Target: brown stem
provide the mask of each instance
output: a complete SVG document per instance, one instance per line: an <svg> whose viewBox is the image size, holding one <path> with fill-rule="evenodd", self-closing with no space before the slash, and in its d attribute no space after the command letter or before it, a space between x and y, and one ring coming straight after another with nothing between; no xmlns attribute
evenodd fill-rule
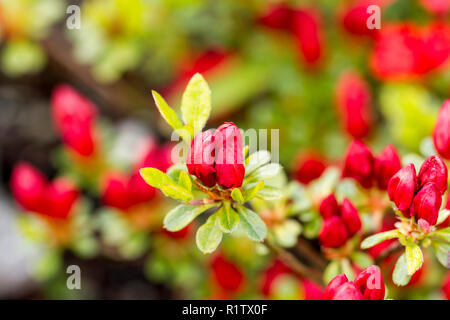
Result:
<svg viewBox="0 0 450 320"><path fill-rule="evenodd" d="M327 261L320 255L317 252L308 242L301 238L299 238L297 243L296 248L300 254L304 256L321 271L325 269L327 265Z"/></svg>
<svg viewBox="0 0 450 320"><path fill-rule="evenodd" d="M291 268L294 272L303 277L310 279L318 285L322 287L324 286L322 278L320 273L315 270L310 268L306 266L302 263L293 255L289 252L268 240L264 241L264 243L270 250L277 254L279 258Z"/></svg>
<svg viewBox="0 0 450 320"><path fill-rule="evenodd" d="M204 187L196 180L194 180L195 185L203 192L207 194L214 200L221 200L221 197L212 192Z"/></svg>

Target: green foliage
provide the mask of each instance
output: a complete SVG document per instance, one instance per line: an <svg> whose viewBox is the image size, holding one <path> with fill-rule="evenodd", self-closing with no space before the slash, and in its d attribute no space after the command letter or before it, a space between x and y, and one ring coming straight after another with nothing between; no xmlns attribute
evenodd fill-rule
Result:
<svg viewBox="0 0 450 320"><path fill-rule="evenodd" d="M207 222L200 227L197 231L196 238L197 247L204 253L211 253L216 250L220 243L222 239L222 232L219 226L218 218L218 214L213 214L208 218Z"/></svg>
<svg viewBox="0 0 450 320"><path fill-rule="evenodd" d="M399 234L399 230L391 230L384 232L375 234L367 238L362 241L361 246L362 249L366 249L370 248L383 241L391 239L398 238Z"/></svg>
<svg viewBox="0 0 450 320"><path fill-rule="evenodd" d="M168 230L173 232L181 230L194 220L197 216L206 211L218 205L216 204L211 204L199 206L186 205L182 204L174 208L165 216L164 221L164 227Z"/></svg>
<svg viewBox="0 0 450 320"><path fill-rule="evenodd" d="M267 227L261 219L256 213L249 209L243 206L237 206L237 210L240 218L241 224L247 235L251 239L257 241L262 241L266 238L267 234Z"/></svg>

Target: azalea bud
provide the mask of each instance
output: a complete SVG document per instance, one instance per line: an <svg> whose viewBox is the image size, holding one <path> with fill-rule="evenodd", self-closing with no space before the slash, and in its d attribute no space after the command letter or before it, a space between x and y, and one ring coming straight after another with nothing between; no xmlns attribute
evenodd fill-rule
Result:
<svg viewBox="0 0 450 320"><path fill-rule="evenodd" d="M350 237L351 236L352 236L358 232L361 228L361 222L358 211L350 201L346 198L345 198L342 203L341 208L341 218L342 220L345 224L347 228Z"/></svg>
<svg viewBox="0 0 450 320"><path fill-rule="evenodd" d="M348 232L344 223L340 217L332 216L332 217L325 219L322 226L321 230L319 234L319 240L322 246L330 248L336 248L340 247L345 244L348 238Z"/></svg>
<svg viewBox="0 0 450 320"><path fill-rule="evenodd" d="M385 288L384 281L381 274L380 270L378 266L372 265L364 270L356 277L355 282L356 285L362 294L365 300L384 300L385 292Z"/></svg>
<svg viewBox="0 0 450 320"><path fill-rule="evenodd" d="M344 166L343 173L343 177L349 177L354 179L360 183L364 188L370 188L372 185L372 179L374 163L374 158L372 153L368 147L363 143L361 141L355 140L350 145L347 151Z"/></svg>
<svg viewBox="0 0 450 320"><path fill-rule="evenodd" d="M14 167L11 178L11 189L15 199L25 210L37 212L41 209L43 204L42 199L46 186L46 178L40 172L30 165L23 163L19 163Z"/></svg>
<svg viewBox="0 0 450 320"><path fill-rule="evenodd" d="M63 142L71 149L83 156L89 156L93 154L95 150L95 144L93 122L96 116L96 108L88 99L81 95L71 87L67 85L60 85L55 88L52 95L52 113L55 124L62 137Z"/></svg>
<svg viewBox="0 0 450 320"><path fill-rule="evenodd" d="M414 165L410 163L397 172L391 179L388 184L388 192L390 200L394 202L397 207L400 211L406 211L411 206L414 195L417 188L417 182L416 171Z"/></svg>
<svg viewBox="0 0 450 320"><path fill-rule="evenodd" d="M130 200L128 197L127 187L128 179L126 175L119 173L112 173L107 176L104 182L104 184L101 198L103 204L112 207L122 210L126 210L131 206Z"/></svg>
<svg viewBox="0 0 450 320"><path fill-rule="evenodd" d="M372 124L371 97L370 89L362 77L358 74L354 72L347 72L340 77L338 82L336 96L338 113L342 124L347 133L356 139L360 139L366 137L370 131Z"/></svg>
<svg viewBox="0 0 450 320"><path fill-rule="evenodd" d="M388 186L389 181L401 168L401 162L398 154L396 150L393 145L388 144L385 148L375 159L375 164L374 168L375 178L377 182L378 188L382 190L386 190Z"/></svg>
<svg viewBox="0 0 450 320"><path fill-rule="evenodd" d="M291 28L297 39L298 46L303 59L307 64L314 65L319 61L322 55L323 47L321 31L319 19L316 13L309 10L295 10L292 15L292 23Z"/></svg>
<svg viewBox="0 0 450 320"><path fill-rule="evenodd" d="M234 123L228 122L220 126L215 133L214 140L216 147L216 163L215 167L217 180L218 184L224 188L232 188L241 187L245 173L243 154L243 144L241 132Z"/></svg>
<svg viewBox="0 0 450 320"><path fill-rule="evenodd" d="M448 186L448 171L446 166L442 159L438 155L434 155L427 158L422 165L419 172L418 177L418 181L419 187L423 187L426 183L430 182L434 182L443 195L446 191Z"/></svg>
<svg viewBox="0 0 450 320"><path fill-rule="evenodd" d="M216 281L222 289L232 292L238 291L244 283L244 275L241 271L236 265L221 256L217 256L213 261L211 265L214 277Z"/></svg>
<svg viewBox="0 0 450 320"><path fill-rule="evenodd" d="M332 300L335 293L338 288L344 284L348 282L349 282L347 277L345 274L341 274L336 276L328 283L323 296L323 300Z"/></svg>
<svg viewBox="0 0 450 320"><path fill-rule="evenodd" d="M352 2L352 5L348 8L346 8L341 17L341 23L345 30L351 34L359 36L366 36L375 37L379 31L376 29L369 29L367 26L367 22L371 14L367 10L369 6L375 4L380 5L382 1L376 1L373 0L369 1L360 1Z"/></svg>
<svg viewBox="0 0 450 320"><path fill-rule="evenodd" d="M321 215L324 219L334 216L338 216L339 214L339 206L337 202L336 198L334 194L330 194L330 195L323 199L320 205L319 210L319 211Z"/></svg>
<svg viewBox="0 0 450 320"><path fill-rule="evenodd" d="M326 164L323 158L319 155L313 152L306 152L308 153L303 153L296 157L294 165L295 169L295 179L301 183L307 185L312 181L320 177L326 168Z"/></svg>
<svg viewBox="0 0 450 320"><path fill-rule="evenodd" d="M360 291L359 290L353 282L347 282L340 286L336 289L333 296L332 295L332 300L363 300L364 298Z"/></svg>
<svg viewBox="0 0 450 320"><path fill-rule="evenodd" d="M429 182L421 188L414 198L413 203L411 210L411 215L413 215L418 219L416 220L422 219L426 220L430 225L435 225L437 221L439 213L440 208L442 203L442 195L439 189L435 183Z"/></svg>
<svg viewBox="0 0 450 320"><path fill-rule="evenodd" d="M214 140L215 138L211 131L209 130L204 132L200 132L192 141L188 154L187 159L187 166L188 170L191 175L195 175L205 186L210 187L214 186L216 183L216 170L214 167L214 161L215 149Z"/></svg>
<svg viewBox="0 0 450 320"><path fill-rule="evenodd" d="M49 216L53 218L62 219L66 219L71 212L73 206L79 197L79 193L71 182L65 179L61 178L55 180L49 184L45 192L45 210L41 210L40 213Z"/></svg>

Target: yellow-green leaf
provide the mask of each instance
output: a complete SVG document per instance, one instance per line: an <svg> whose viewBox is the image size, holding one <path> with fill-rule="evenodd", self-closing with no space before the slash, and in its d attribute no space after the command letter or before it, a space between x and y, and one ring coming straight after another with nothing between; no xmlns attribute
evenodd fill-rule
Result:
<svg viewBox="0 0 450 320"><path fill-rule="evenodd" d="M190 192L192 189L192 182L190 176L184 171L180 171L178 182L179 185L185 189Z"/></svg>
<svg viewBox="0 0 450 320"><path fill-rule="evenodd" d="M219 227L217 221L218 217L217 214L213 214L208 218L207 222L200 227L197 231L196 236L196 242L197 246L204 254L211 253L216 250L222 239L222 232Z"/></svg>
<svg viewBox="0 0 450 320"><path fill-rule="evenodd" d="M211 91L207 83L201 74L196 73L190 80L183 94L181 107L182 117L185 123L192 126L194 129L194 135L200 132L208 120L211 110Z"/></svg>
<svg viewBox="0 0 450 320"><path fill-rule="evenodd" d="M164 185L161 189L162 191L165 195L174 199L182 201L187 202L193 199L193 194L189 191L179 186L175 185Z"/></svg>
<svg viewBox="0 0 450 320"><path fill-rule="evenodd" d="M174 185L174 182L166 174L159 170L155 168L147 167L148 168L143 168L139 170L140 173L145 182L151 186L160 189L165 185Z"/></svg>
<svg viewBox="0 0 450 320"><path fill-rule="evenodd" d="M183 127L175 112L157 92L152 90L152 94L156 105L161 115L170 126L175 130L176 130Z"/></svg>

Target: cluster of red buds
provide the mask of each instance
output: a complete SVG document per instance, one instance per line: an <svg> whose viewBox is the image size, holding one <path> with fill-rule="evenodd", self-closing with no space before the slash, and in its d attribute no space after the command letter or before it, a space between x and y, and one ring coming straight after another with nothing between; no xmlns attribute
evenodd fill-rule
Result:
<svg viewBox="0 0 450 320"><path fill-rule="evenodd" d="M245 173L243 154L243 144L241 132L235 124L229 122L221 125L213 134L211 130L199 133L192 141L188 154L186 163L189 173L197 177L205 187L211 188L217 184L224 189L228 189L241 187Z"/></svg>
<svg viewBox="0 0 450 320"><path fill-rule="evenodd" d="M329 248L337 248L342 246L361 229L361 222L358 211L350 201L346 198L343 200L341 205L339 205L334 194L331 194L321 202L319 210L324 220L319 235L319 240L322 246Z"/></svg>
<svg viewBox="0 0 450 320"><path fill-rule="evenodd" d="M346 275L344 274L339 275L332 279L325 290L323 298L325 300L384 300L385 294L385 288L384 281L378 266L372 265L361 272L355 279L355 281L349 281Z"/></svg>
<svg viewBox="0 0 450 320"><path fill-rule="evenodd" d="M388 193L390 198L405 217L415 217L423 231L429 231L430 227L436 224L441 206L443 194L446 192L448 185L448 171L446 166L442 159L437 155L433 155L424 162L421 167L417 176L415 166L411 163L407 165L394 175L389 182Z"/></svg>
<svg viewBox="0 0 450 320"><path fill-rule="evenodd" d="M312 66L317 63L323 55L323 42L318 14L313 9L303 9L290 7L285 4L279 4L272 7L260 18L260 22L267 27L288 31L294 35L300 52L304 61Z"/></svg>
<svg viewBox="0 0 450 320"><path fill-rule="evenodd" d="M95 131L95 121L97 114L95 105L85 97L68 85L59 85L54 89L51 100L53 117L56 127L60 134L65 145L78 156L85 157L91 157L97 152L98 142L98 138Z"/></svg>
<svg viewBox="0 0 450 320"><path fill-rule="evenodd" d="M72 209L78 198L79 194L74 185L68 180L63 178L59 178L49 182L44 175L31 165L24 163L18 163L13 170L11 180L11 188L14 198L22 208L30 212L34 212L46 217L57 219L67 219L72 211Z"/></svg>
<svg viewBox="0 0 450 320"><path fill-rule="evenodd" d="M374 184L381 190L386 190L390 179L395 174L401 169L401 165L400 158L397 151L394 146L388 144L380 154L375 157L369 148L362 142L357 139L350 144L346 154L343 172L343 177L348 177L352 178L361 184L363 187L368 189L374 186Z"/></svg>

